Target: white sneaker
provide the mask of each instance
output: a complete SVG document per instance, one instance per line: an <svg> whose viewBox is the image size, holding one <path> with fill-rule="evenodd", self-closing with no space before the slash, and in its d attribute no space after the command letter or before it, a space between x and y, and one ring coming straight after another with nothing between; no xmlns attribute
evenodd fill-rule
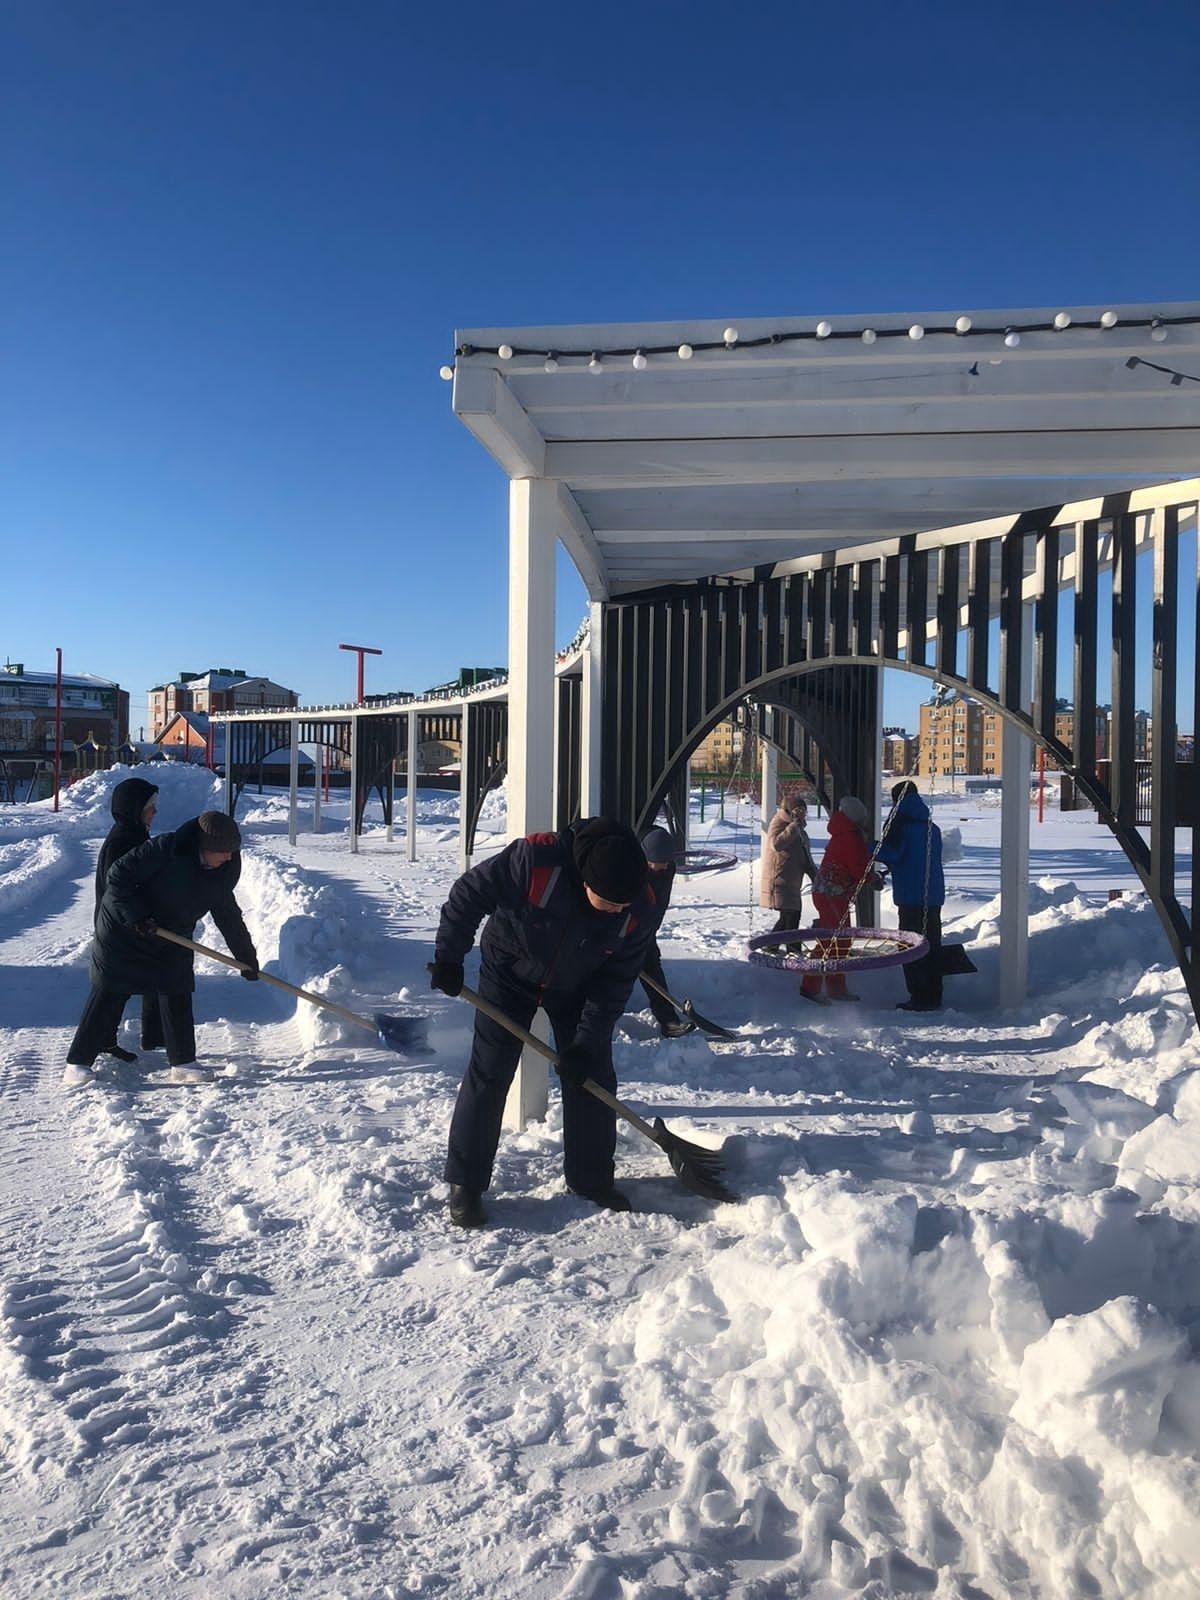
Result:
<svg viewBox="0 0 1200 1600"><path fill-rule="evenodd" d="M171 1066L169 1077L171 1082L184 1084L204 1084L212 1081L212 1074L210 1070L194 1062Z"/></svg>
<svg viewBox="0 0 1200 1600"><path fill-rule="evenodd" d="M96 1075L90 1068L82 1065L67 1063L63 1071L62 1080L63 1086L69 1089L73 1089L85 1086L94 1082Z"/></svg>

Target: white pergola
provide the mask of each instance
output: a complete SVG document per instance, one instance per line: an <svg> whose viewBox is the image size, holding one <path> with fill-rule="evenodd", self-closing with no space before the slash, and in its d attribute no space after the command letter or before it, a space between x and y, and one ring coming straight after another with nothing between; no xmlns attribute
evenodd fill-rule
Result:
<svg viewBox="0 0 1200 1600"><path fill-rule="evenodd" d="M552 825L555 542L567 548L593 602L706 576L835 559L846 550L978 523L994 534L997 519L1194 478L1200 463L1200 301L847 316L461 330L452 370L454 411L510 477L509 826L513 835ZM594 615L584 694L584 806L598 806L600 630ZM1024 890L1021 855L1028 850L1028 806L1010 784L1006 846ZM1014 958L1010 997L1023 989L1024 917L1010 895ZM1022 733L1009 728L1004 771L1020 771Z"/></svg>

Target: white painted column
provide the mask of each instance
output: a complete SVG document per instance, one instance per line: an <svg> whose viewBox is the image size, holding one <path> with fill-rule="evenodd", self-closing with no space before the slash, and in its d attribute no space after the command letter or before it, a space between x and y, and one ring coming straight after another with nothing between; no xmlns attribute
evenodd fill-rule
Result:
<svg viewBox="0 0 1200 1600"><path fill-rule="evenodd" d="M778 783L778 746L763 737L760 742L761 781L760 786L760 831L764 837L777 807Z"/></svg>
<svg viewBox="0 0 1200 1600"><path fill-rule="evenodd" d="M395 755L393 754L388 770L389 796L388 818L386 828L386 839L389 844L394 840L395 794Z"/></svg>
<svg viewBox="0 0 1200 1600"><path fill-rule="evenodd" d="M554 769L555 619L557 497L554 483L541 479L517 479L510 482L509 519L508 839L553 828Z"/></svg>
<svg viewBox="0 0 1200 1600"><path fill-rule="evenodd" d="M471 864L471 857L468 848L468 836L470 801L468 790L468 771L470 736L470 725L469 706L463 701L461 709L460 766L460 810L459 855L460 871L465 871Z"/></svg>
<svg viewBox="0 0 1200 1600"><path fill-rule="evenodd" d="M586 818L600 815L602 803L601 782L603 751L602 733L603 697L603 663L602 604L594 602L589 605L589 628L588 641L584 652L581 709L581 755L580 798L581 816Z"/></svg>
<svg viewBox="0 0 1200 1600"><path fill-rule="evenodd" d="M349 780L350 801L349 822L349 848L351 853L358 853L359 849L358 820L356 803L358 770L359 718L353 715L350 719L350 757Z"/></svg>
<svg viewBox="0 0 1200 1600"><path fill-rule="evenodd" d="M407 856L409 861L416 861L416 789L418 734L418 718L415 710L407 713L407 782L406 805L406 834Z"/></svg>
<svg viewBox="0 0 1200 1600"><path fill-rule="evenodd" d="M1030 779L1034 746L1032 740L1004 717L1002 727L1001 764L1001 827L1000 850L1001 903L999 921L999 1003L1005 1007L1021 1006L1027 998L1030 831ZM1021 702L1028 711L1032 706L1033 650L1033 620L1029 606L1025 609L1021 680Z"/></svg>
<svg viewBox="0 0 1200 1600"><path fill-rule="evenodd" d="M288 828L289 844L294 847L297 843L298 821L298 804L299 746L299 722L294 717L290 720L289 761L289 815Z"/></svg>
<svg viewBox="0 0 1200 1600"><path fill-rule="evenodd" d="M314 787L313 792L313 832L318 835L321 830L322 785L324 773L325 746L317 743L313 748Z"/></svg>

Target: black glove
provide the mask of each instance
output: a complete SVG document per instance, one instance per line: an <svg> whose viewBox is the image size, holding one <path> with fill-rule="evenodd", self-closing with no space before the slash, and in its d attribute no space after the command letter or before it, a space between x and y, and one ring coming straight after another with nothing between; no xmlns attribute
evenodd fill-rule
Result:
<svg viewBox="0 0 1200 1600"><path fill-rule="evenodd" d="M147 916L134 923L134 931L139 935L146 938L153 938L157 930L157 923L153 917Z"/></svg>
<svg viewBox="0 0 1200 1600"><path fill-rule="evenodd" d="M577 1041L573 1041L557 1055L556 1071L565 1082L582 1089L585 1079L591 1077L594 1063L594 1053L588 1046Z"/></svg>
<svg viewBox="0 0 1200 1600"><path fill-rule="evenodd" d="M257 981L260 975L260 969L257 955L252 955L243 962L243 967L247 970L242 970L240 975L248 981Z"/></svg>
<svg viewBox="0 0 1200 1600"><path fill-rule="evenodd" d="M430 985L433 990L438 990L451 997L456 997L461 993L465 976L462 962L435 960L430 967Z"/></svg>

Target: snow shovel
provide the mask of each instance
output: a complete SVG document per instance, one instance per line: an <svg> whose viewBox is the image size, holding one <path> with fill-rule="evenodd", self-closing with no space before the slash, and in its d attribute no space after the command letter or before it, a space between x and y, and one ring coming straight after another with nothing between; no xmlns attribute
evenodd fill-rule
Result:
<svg viewBox="0 0 1200 1600"><path fill-rule="evenodd" d="M591 1078L586 1078L581 1086L601 1101L663 1151L683 1186L700 1197L715 1202L736 1202L740 1197L726 1186L719 1150L710 1150L683 1139L669 1130L659 1117L651 1125ZM464 984L460 992L463 998L557 1067L558 1055L547 1044L519 1025L481 995Z"/></svg>
<svg viewBox="0 0 1200 1600"><path fill-rule="evenodd" d="M736 1041L736 1035L699 1014L690 1000L680 1001L670 994L646 973L641 972L640 981L670 1003L683 1014L693 1027L715 1038L727 1041Z"/></svg>
<svg viewBox="0 0 1200 1600"><path fill-rule="evenodd" d="M260 970L259 979L374 1034L385 1047L400 1054L427 1046L428 1015L419 1013L405 1015L377 1012L372 1020L341 1006L325 997ZM157 926L155 932L158 937L242 972L250 970L246 965L232 957Z"/></svg>

